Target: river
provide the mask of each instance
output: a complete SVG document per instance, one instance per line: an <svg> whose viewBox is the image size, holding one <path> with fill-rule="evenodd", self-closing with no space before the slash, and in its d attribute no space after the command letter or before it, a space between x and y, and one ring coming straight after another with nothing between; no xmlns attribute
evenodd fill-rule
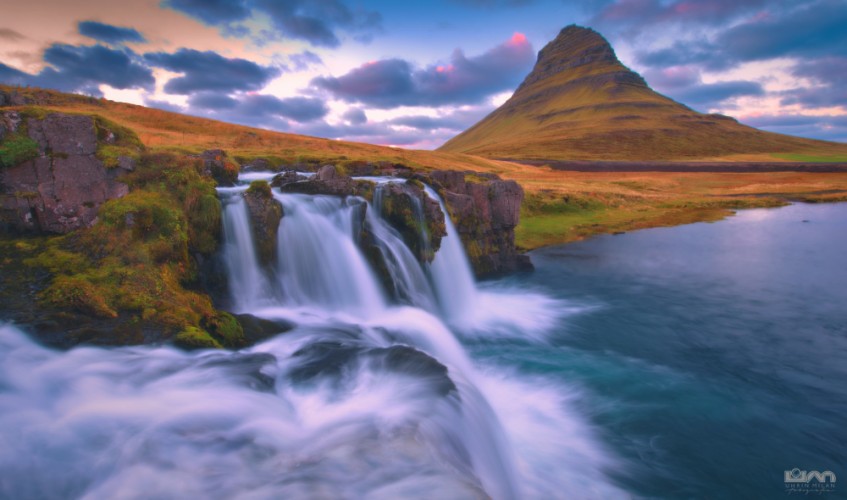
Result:
<svg viewBox="0 0 847 500"><path fill-rule="evenodd" d="M432 264L418 265L397 234L368 208L365 217L393 279L395 294L388 294L354 243L364 201L275 193L286 212L280 227L280 256L273 274L258 268L239 193L244 187L220 192L225 204L225 259L236 309L296 325L294 329L243 351L184 352L168 347L44 349L11 325L0 328L0 498L639 498L771 498L785 493L784 471L794 469L845 472L847 440L843 417L847 408L847 265L847 205L795 205L781 209L744 211L725 221L602 237L532 252L536 272L475 284L452 226Z"/></svg>

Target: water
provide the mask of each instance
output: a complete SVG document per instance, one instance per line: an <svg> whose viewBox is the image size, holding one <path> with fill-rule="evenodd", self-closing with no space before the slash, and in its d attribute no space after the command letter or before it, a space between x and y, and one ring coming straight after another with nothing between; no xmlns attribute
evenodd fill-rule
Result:
<svg viewBox="0 0 847 500"><path fill-rule="evenodd" d="M786 208L743 211L724 222L640 231L618 236L605 236L565 246L546 248L531 255L537 270L531 277L506 279L505 284L539 287L553 297L577 299L586 309L560 323L543 344L523 341L477 341L467 344L472 357L484 364L506 366L562 384L575 384L583 390L579 405L625 465L613 473L617 483L636 496L667 498L780 498L785 495L784 470L828 470L847 478L847 383L847 264L847 204L831 205L794 205ZM847 495L839 483L831 498Z"/></svg>
<svg viewBox="0 0 847 500"><path fill-rule="evenodd" d="M431 267L416 264L393 231L361 200L275 194L284 206L277 266L258 266L238 196L243 187L222 190L229 280L239 311L295 322L295 329L241 352L183 352L166 347L78 348L63 353L42 349L10 325L0 327L0 498L634 498L772 498L784 494L783 471L793 469L844 471L847 440L844 427L847 336L844 254L847 204L746 211L728 221L604 237L533 253L537 272L478 285L473 280L452 226ZM392 279L395 296L387 291L355 243L362 220L373 234Z"/></svg>

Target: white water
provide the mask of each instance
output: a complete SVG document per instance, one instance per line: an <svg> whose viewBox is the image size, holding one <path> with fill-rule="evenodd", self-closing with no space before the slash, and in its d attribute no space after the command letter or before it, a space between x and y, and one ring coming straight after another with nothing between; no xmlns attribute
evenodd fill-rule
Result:
<svg viewBox="0 0 847 500"><path fill-rule="evenodd" d="M609 498L621 496L601 472L614 464L591 437L591 429L569 409L570 394L557 385L473 363L451 329L464 322L478 329L487 323L531 339L550 326L560 304L537 294L509 309L506 304L521 294L517 290L478 291L453 224L429 271L419 265L397 235L373 212L364 216L407 306L388 297L356 243L363 206L362 200L275 194L285 209L280 231L278 268L263 271L258 265L243 204L232 198L226 203L224 252L235 302L244 311L269 318L289 318L298 323L294 330L239 353L214 351L187 353L168 348L76 349L62 354L38 347L11 327L0 327L0 497L5 498L432 498Z"/></svg>

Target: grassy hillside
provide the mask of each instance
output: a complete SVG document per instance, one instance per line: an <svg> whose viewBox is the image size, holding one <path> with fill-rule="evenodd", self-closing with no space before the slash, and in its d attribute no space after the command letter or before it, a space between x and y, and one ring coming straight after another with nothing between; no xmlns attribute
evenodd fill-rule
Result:
<svg viewBox="0 0 847 500"><path fill-rule="evenodd" d="M348 161L388 161L424 169L453 169L495 173L504 178L516 180L524 187L527 197L517 235L519 245L525 249L576 240L593 234L717 219L730 214L732 209L753 206L777 206L789 200L847 201L847 173L761 173L751 174L689 173L611 173L569 172L443 151L417 151L301 136L258 129L122 103L39 89L14 89L0 85L0 90L19 92L45 109L100 115L135 131L149 152L198 152L211 148L223 148L236 160L263 156L286 164L308 159L337 163ZM784 154L774 161L803 161L838 160L838 153L819 152ZM756 155L737 155L740 160L752 161ZM673 102L652 92L657 102Z"/></svg>
<svg viewBox="0 0 847 500"><path fill-rule="evenodd" d="M276 132L181 114L130 104L36 88L16 88L0 85L0 90L7 93L16 92L40 108L63 112L99 115L135 131L142 143L151 151L198 153L207 149L224 149L235 159L245 162L252 158L261 157L280 163L289 164L312 161L330 162L357 161L387 161L425 169L460 169L483 170L491 166L490 160L452 153L410 150L319 138Z"/></svg>
<svg viewBox="0 0 847 500"><path fill-rule="evenodd" d="M440 151L458 152L492 158L562 160L701 160L791 161L794 157L842 161L847 158L847 145L801 138L766 132L742 125L731 117L699 113L650 89L642 78L621 64L606 40L591 29L570 26L540 52L536 66L509 100L477 124L446 143Z"/></svg>

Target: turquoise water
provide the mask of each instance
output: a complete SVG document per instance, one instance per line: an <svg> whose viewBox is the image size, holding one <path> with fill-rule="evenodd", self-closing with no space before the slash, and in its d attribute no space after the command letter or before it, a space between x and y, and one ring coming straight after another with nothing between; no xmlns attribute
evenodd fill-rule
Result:
<svg viewBox="0 0 847 500"><path fill-rule="evenodd" d="M506 337L465 339L470 354L485 366L511 366L524 376L540 376L576 393L575 408L594 426L597 438L619 462L605 471L612 481L635 496L666 498L781 498L787 496L784 470L831 471L838 477L847 477L847 204L797 206L743 211L726 221L640 231L538 250L531 255L537 271L489 285L530 287L567 302L570 311L542 341ZM847 487L837 483L829 498L847 497ZM566 497L579 498L578 490Z"/></svg>

